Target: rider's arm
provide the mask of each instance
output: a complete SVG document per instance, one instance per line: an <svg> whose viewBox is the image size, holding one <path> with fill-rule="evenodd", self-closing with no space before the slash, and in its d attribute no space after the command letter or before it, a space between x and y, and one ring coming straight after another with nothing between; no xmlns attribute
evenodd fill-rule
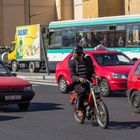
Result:
<svg viewBox="0 0 140 140"><path fill-rule="evenodd" d="M86 57L85 60L87 62L85 62L87 69L88 77L92 77L92 74L96 73L95 72L95 70L92 59L88 57Z"/></svg>

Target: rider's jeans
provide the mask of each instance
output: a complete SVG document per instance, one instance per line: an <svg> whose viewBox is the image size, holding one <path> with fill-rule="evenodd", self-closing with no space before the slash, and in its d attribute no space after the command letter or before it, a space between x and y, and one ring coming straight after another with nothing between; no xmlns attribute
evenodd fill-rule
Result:
<svg viewBox="0 0 140 140"><path fill-rule="evenodd" d="M84 104L84 100L86 97L87 93L89 93L89 89L90 89L88 84L84 83L85 84L79 84L75 85L75 90L77 94L78 100L77 101L76 108L79 109L83 109Z"/></svg>

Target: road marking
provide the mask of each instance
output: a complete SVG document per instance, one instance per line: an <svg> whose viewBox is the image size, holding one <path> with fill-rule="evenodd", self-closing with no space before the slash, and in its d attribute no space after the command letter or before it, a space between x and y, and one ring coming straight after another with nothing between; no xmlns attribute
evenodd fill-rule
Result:
<svg viewBox="0 0 140 140"><path fill-rule="evenodd" d="M40 86L36 84L32 84L32 86L35 86L33 87L38 86Z"/></svg>
<svg viewBox="0 0 140 140"><path fill-rule="evenodd" d="M53 83L41 82L37 82L31 81L29 82L36 85L34 86L41 85L48 85L57 86L57 84Z"/></svg>

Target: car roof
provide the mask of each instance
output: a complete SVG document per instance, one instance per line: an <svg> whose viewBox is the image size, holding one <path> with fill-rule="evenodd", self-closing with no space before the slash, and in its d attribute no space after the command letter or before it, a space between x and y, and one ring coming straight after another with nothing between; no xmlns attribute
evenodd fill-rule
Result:
<svg viewBox="0 0 140 140"><path fill-rule="evenodd" d="M100 54L113 53L122 53L120 51L114 50L96 50L90 51L92 50L88 51L84 51L84 53L89 54Z"/></svg>

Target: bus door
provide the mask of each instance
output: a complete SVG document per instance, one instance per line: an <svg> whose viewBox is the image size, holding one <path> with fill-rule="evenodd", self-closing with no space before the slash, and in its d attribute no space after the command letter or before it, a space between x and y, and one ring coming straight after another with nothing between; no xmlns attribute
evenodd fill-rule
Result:
<svg viewBox="0 0 140 140"><path fill-rule="evenodd" d="M52 30L50 31L49 32L49 37L48 41L49 41L48 45L49 43L48 48L48 54L49 68L51 67L52 70L55 70L56 64L61 61L62 61L61 57L62 53L61 48L61 31L59 30Z"/></svg>

